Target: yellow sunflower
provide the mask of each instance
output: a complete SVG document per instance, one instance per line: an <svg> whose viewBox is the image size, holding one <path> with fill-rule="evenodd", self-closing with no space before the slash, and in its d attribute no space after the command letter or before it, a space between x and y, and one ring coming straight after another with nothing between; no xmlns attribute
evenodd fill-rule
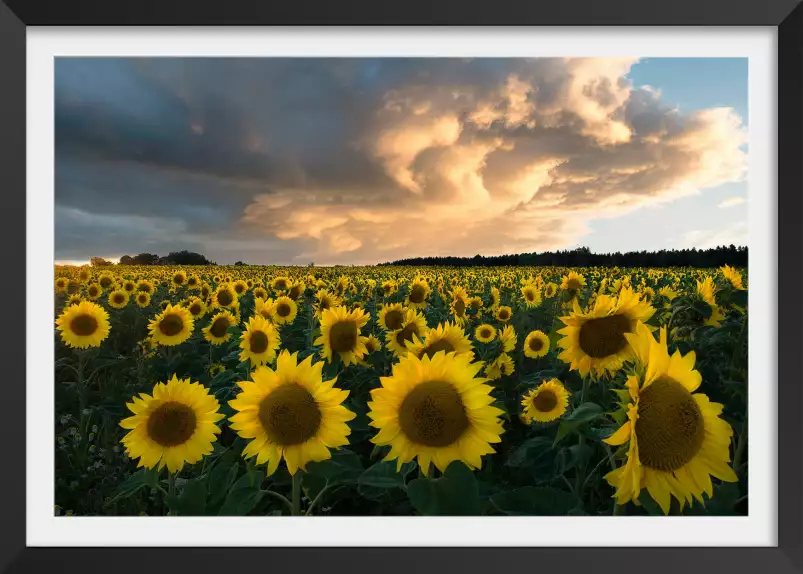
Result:
<svg viewBox="0 0 803 574"><path fill-rule="evenodd" d="M295 319L297 315L297 304L293 299L287 296L280 296L275 301L270 310L274 323L279 325L292 323Z"/></svg>
<svg viewBox="0 0 803 574"><path fill-rule="evenodd" d="M524 344L524 355L532 359L543 357L548 353L550 346L550 342L548 336L540 330L534 330L527 335Z"/></svg>
<svg viewBox="0 0 803 574"><path fill-rule="evenodd" d="M557 378L542 383L535 389L530 390L522 399L524 421L529 424L535 422L551 422L564 415L568 407L568 400L571 394Z"/></svg>
<svg viewBox="0 0 803 574"><path fill-rule="evenodd" d="M380 340L376 337L374 335L370 335L365 342L366 350L366 354L370 354L382 350L382 344Z"/></svg>
<svg viewBox="0 0 803 574"><path fill-rule="evenodd" d="M69 279L65 277L60 277L55 280L55 290L60 293L65 293L67 290L67 286L69 282Z"/></svg>
<svg viewBox="0 0 803 574"><path fill-rule="evenodd" d="M460 327L464 326L468 319L466 312L469 301L468 294L464 288L457 286L450 293L452 300L450 306L450 312L455 317L455 321Z"/></svg>
<svg viewBox="0 0 803 574"><path fill-rule="evenodd" d="M513 326L511 325L506 325L499 334L499 339L502 344L502 348L503 352L508 353L513 352L515 348L517 341L517 335Z"/></svg>
<svg viewBox="0 0 803 574"><path fill-rule="evenodd" d="M86 294L88 298L93 301L98 299L102 295L103 291L101 287L98 283L92 283L87 287Z"/></svg>
<svg viewBox="0 0 803 574"><path fill-rule="evenodd" d="M56 321L57 328L61 333L61 338L66 345L81 349L99 346L108 336L110 331L109 314L97 304L87 301L77 304L66 307Z"/></svg>
<svg viewBox="0 0 803 574"><path fill-rule="evenodd" d="M713 307L716 305L715 294L716 290L713 281L712 277L706 277L702 283L697 280L697 293L704 301Z"/></svg>
<svg viewBox="0 0 803 574"><path fill-rule="evenodd" d="M186 463L194 464L213 451L213 444L221 430L215 423L225 417L218 412L219 404L216 398L202 385L189 379L179 379L174 375L169 382L156 384L151 395L142 393L126 406L135 414L121 421L119 426L130 431L121 440L129 457L139 460L138 467L152 468L158 465L160 471L165 465L171 473L178 473Z"/></svg>
<svg viewBox="0 0 803 574"><path fill-rule="evenodd" d="M247 283L243 280L237 280L232 286L232 288L237 295L239 297L243 295L248 291L248 287Z"/></svg>
<svg viewBox="0 0 803 574"><path fill-rule="evenodd" d="M188 302L187 307L186 307L194 319L198 319L205 315L207 308L204 302L201 298L197 297L192 297Z"/></svg>
<svg viewBox="0 0 803 574"><path fill-rule="evenodd" d="M503 323L509 321L512 316L512 309L508 306L498 306L495 311L495 318L499 321Z"/></svg>
<svg viewBox="0 0 803 574"><path fill-rule="evenodd" d="M496 359L485 366L484 373L489 380L496 380L504 376L509 376L515 372L515 363L512 358L508 354L503 352Z"/></svg>
<svg viewBox="0 0 803 574"><path fill-rule="evenodd" d="M143 279L138 282L136 286L136 291L141 292L145 292L151 294L156 290L153 285L150 281Z"/></svg>
<svg viewBox="0 0 803 574"><path fill-rule="evenodd" d="M180 270L173 273L171 280L171 288L175 289L176 288L185 286L187 280L187 276L186 271Z"/></svg>
<svg viewBox="0 0 803 574"><path fill-rule="evenodd" d="M523 298L528 309L537 307L541 305L542 301L541 293L539 289L533 285L525 285L521 290Z"/></svg>
<svg viewBox="0 0 803 574"><path fill-rule="evenodd" d="M227 284L221 284L215 291L212 296L212 306L220 308L232 308L237 306L237 295L233 288Z"/></svg>
<svg viewBox="0 0 803 574"><path fill-rule="evenodd" d="M426 308L428 295L431 293L431 289L427 282L424 278L418 277L410 285L405 300L407 306L414 309L422 309Z"/></svg>
<svg viewBox="0 0 803 574"><path fill-rule="evenodd" d="M322 289L317 291L316 295L317 303L315 306L315 310L316 314L319 319L322 317L324 311L339 306L342 302L340 298L326 290Z"/></svg>
<svg viewBox="0 0 803 574"><path fill-rule="evenodd" d="M272 280L270 284L272 289L278 292L287 290L292 281L286 276L278 276Z"/></svg>
<svg viewBox="0 0 803 574"><path fill-rule="evenodd" d="M476 340L482 343L488 343L492 341L496 338L496 329L492 325L488 324L481 324L475 329L474 334Z"/></svg>
<svg viewBox="0 0 803 574"><path fill-rule="evenodd" d="M231 417L232 427L243 439L251 439L242 452L245 458L257 457L256 464L267 464L267 475L273 475L283 457L292 476L298 469L305 470L307 463L331 459L330 449L347 445L350 432L347 422L356 416L342 405L349 392L334 387L335 379L322 381L323 361L313 364L311 355L298 364L296 355L285 350L278 356L276 371L264 366L260 367L251 374L251 380L237 383L243 391L228 403L237 413Z"/></svg>
<svg viewBox="0 0 803 574"><path fill-rule="evenodd" d="M571 365L571 370L578 370L583 377L590 374L594 377L618 371L632 351L624 335L635 332L637 323L647 321L655 312L654 308L640 300L639 296L630 287L622 288L618 296L599 295L592 308L585 312L581 310L576 300L573 301L574 309L569 315L559 318L567 326L557 332L565 336L557 342L563 350L558 357Z"/></svg>
<svg viewBox="0 0 803 574"><path fill-rule="evenodd" d="M135 297L135 301L137 305L141 308L145 308L150 305L151 297L150 293L142 291L136 293Z"/></svg>
<svg viewBox="0 0 803 574"><path fill-rule="evenodd" d="M712 476L726 482L737 482L737 476L729 465L732 430L729 424L720 418L724 406L710 401L705 394L695 393L703 378L694 368L696 356L693 351L683 357L678 350L671 357L668 351L665 328L661 329L658 342L644 325L639 325L636 332L625 334L634 351L636 362L635 373L627 378L627 421L604 442L616 446L629 443L625 464L604 477L616 490L614 496L619 504L637 500L644 487L665 513L669 513L671 497L678 499L681 511L687 502L692 505L694 498L704 504L703 493L713 496Z"/></svg>
<svg viewBox="0 0 803 574"><path fill-rule="evenodd" d="M258 286L253 289L253 295L255 299L259 298L260 299L266 300L268 298L268 294L267 290L263 287L262 286Z"/></svg>
<svg viewBox="0 0 803 574"><path fill-rule="evenodd" d="M500 415L504 412L493 406L492 387L482 378L476 377L482 366L480 362L474 363L469 355L457 355L438 352L431 358L426 355L421 359L410 353L393 366L391 377L380 377L381 387L372 390L368 416L372 419L370 425L380 430L371 440L376 445L390 445L391 449L385 460L397 460L397 469L416 458L420 468L426 473L432 463L443 472L452 461L460 460L473 469L481 469L483 455L495 452L490 443L500 443L503 430Z"/></svg>
<svg viewBox="0 0 803 574"><path fill-rule="evenodd" d="M745 290L743 283L742 275L734 268L727 265L720 268L720 270L725 277L735 289L740 290Z"/></svg>
<svg viewBox="0 0 803 574"><path fill-rule="evenodd" d="M394 356L399 357L407 354L406 342L413 341L414 336L422 337L426 335L429 329L427 326L425 316L415 309L407 309L404 314L401 327L397 330L391 331L386 334L386 340L387 348L393 352Z"/></svg>
<svg viewBox="0 0 803 574"><path fill-rule="evenodd" d="M108 302L111 307L118 309L124 308L129 302L130 296L128 292L122 289L118 289L109 293L108 298Z"/></svg>
<svg viewBox="0 0 803 574"><path fill-rule="evenodd" d="M405 310L401 303L393 303L382 306L378 315L378 324L386 331L394 331L402 328L405 314Z"/></svg>
<svg viewBox="0 0 803 574"><path fill-rule="evenodd" d="M256 366L271 362L275 359L280 343L280 336L278 331L274 325L270 323L260 316L253 316L249 320L240 343L241 352L239 356L241 361L250 360L252 366Z"/></svg>
<svg viewBox="0 0 803 574"><path fill-rule="evenodd" d="M345 365L356 363L365 356L366 350L365 343L366 337L360 335L360 329L368 323L370 315L364 313L360 308L349 311L341 306L324 310L321 320L321 335L314 341L314 345L323 345L321 356L329 362L334 362L335 352L339 355Z"/></svg>
<svg viewBox="0 0 803 574"><path fill-rule="evenodd" d="M158 344L166 346L172 346L180 344L186 341L191 336L194 326L194 322L188 310L180 306L168 304L162 313L150 322L148 326L151 336Z"/></svg>
<svg viewBox="0 0 803 574"><path fill-rule="evenodd" d="M442 351L449 353L454 353L458 355L469 354L473 357L473 348L471 342L460 327L446 322L433 329L430 329L423 338L413 335L413 341L404 341L409 352L420 358L426 355L432 358L436 352Z"/></svg>
<svg viewBox="0 0 803 574"><path fill-rule="evenodd" d="M501 297L500 292L498 288L494 286L491 289L491 295L489 303L489 308L492 310L496 310L499 306L501 302Z"/></svg>
<svg viewBox="0 0 803 574"><path fill-rule="evenodd" d="M108 273L103 273L98 277L98 282L101 287L104 291L114 286L115 281L114 276Z"/></svg>
<svg viewBox="0 0 803 574"><path fill-rule="evenodd" d="M237 319L228 311L222 310L213 316L208 326L202 330L205 339L212 344L219 345L228 341L233 335L227 330L238 323Z"/></svg>

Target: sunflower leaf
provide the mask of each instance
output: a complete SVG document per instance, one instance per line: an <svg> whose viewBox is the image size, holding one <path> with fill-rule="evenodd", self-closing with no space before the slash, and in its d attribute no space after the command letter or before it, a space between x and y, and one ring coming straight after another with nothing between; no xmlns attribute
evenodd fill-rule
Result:
<svg viewBox="0 0 803 574"><path fill-rule="evenodd" d="M459 461L455 461L448 466L442 477L437 479L419 478L412 481L406 486L410 503L423 515L479 515L481 508L478 484L473 472L463 463Z"/></svg>
<svg viewBox="0 0 803 574"><path fill-rule="evenodd" d="M590 402L585 402L580 405L568 416L561 422L555 440L555 445L563 438L568 435L576 432L582 426L596 420L604 415L604 411L600 405Z"/></svg>

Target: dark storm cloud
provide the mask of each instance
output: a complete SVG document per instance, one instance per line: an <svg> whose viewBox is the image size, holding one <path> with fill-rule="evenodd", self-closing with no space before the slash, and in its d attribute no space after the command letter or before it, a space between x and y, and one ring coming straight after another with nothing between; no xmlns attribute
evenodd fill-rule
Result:
<svg viewBox="0 0 803 574"><path fill-rule="evenodd" d="M57 59L55 75L56 181L56 259L83 259L144 251L162 253L186 247L222 262L374 262L412 254L498 252L567 245L583 230L584 222L601 213L615 213L742 177L742 126L727 109L695 111L684 116L664 106L655 90L632 88L626 75L633 60L508 59L110 59Z"/></svg>

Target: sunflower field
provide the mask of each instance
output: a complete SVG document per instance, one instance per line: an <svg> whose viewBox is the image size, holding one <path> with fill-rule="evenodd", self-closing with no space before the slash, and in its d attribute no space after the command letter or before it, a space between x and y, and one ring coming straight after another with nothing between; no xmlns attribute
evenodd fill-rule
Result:
<svg viewBox="0 0 803 574"><path fill-rule="evenodd" d="M340 515L747 515L747 286L745 269L561 267L402 267L127 266L55 267L55 514L60 515Z"/></svg>

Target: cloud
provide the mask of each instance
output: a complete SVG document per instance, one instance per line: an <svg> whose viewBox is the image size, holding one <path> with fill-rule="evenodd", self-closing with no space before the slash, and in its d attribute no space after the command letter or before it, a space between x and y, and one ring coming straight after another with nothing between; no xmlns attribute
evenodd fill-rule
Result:
<svg viewBox="0 0 803 574"><path fill-rule="evenodd" d="M732 207L746 203L746 198L739 196L734 196L721 201L718 205L719 208L728 208Z"/></svg>
<svg viewBox="0 0 803 574"><path fill-rule="evenodd" d="M745 222L737 222L721 230L695 230L687 232L683 235L682 241L684 247L689 248L706 249L724 245L747 245L748 240L747 225Z"/></svg>
<svg viewBox="0 0 803 574"><path fill-rule="evenodd" d="M258 59L58 60L56 68L56 203L64 209L57 216L57 257L75 259L93 256L101 246L131 252L145 245L161 253L189 244L220 262L243 260L258 263L371 263L416 255L470 255L563 248L581 242L591 221L619 216L644 207L660 205L744 178L747 166L745 125L730 107L685 112L663 105L659 88L633 86L627 75L636 59L553 59Z"/></svg>

